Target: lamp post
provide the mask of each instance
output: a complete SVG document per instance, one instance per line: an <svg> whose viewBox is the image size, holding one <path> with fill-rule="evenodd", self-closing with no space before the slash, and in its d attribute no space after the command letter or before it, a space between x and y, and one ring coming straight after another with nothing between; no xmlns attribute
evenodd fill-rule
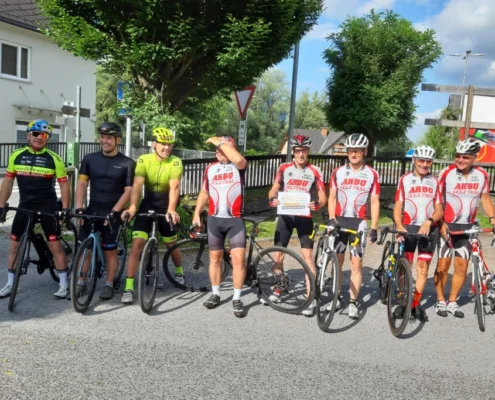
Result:
<svg viewBox="0 0 495 400"><path fill-rule="evenodd" d="M448 55L450 56L457 57L461 57L462 56L465 61L464 64L464 70L463 75L462 86L465 86L467 67L469 57L478 57L485 56L485 54L483 53L476 53L472 54L472 50L465 50L464 56L463 54L456 53L450 54ZM464 111L464 101L465 95L463 95L461 99L461 118L462 120L462 115Z"/></svg>
<svg viewBox="0 0 495 400"><path fill-rule="evenodd" d="M297 80L298 69L299 53L299 40L294 47L294 53L293 72L292 79L291 98L290 105L289 124L287 146L287 155L286 160L287 162L291 161L292 155L290 149L290 142L293 136L294 127L295 111L296 102Z"/></svg>

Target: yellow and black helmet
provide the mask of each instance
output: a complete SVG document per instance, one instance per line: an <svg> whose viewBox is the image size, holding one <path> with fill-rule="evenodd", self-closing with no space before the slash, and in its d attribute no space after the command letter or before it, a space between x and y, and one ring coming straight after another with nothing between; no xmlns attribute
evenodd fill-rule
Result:
<svg viewBox="0 0 495 400"><path fill-rule="evenodd" d="M154 129L152 133L154 141L164 144L171 144L175 142L175 136L172 130L162 127L158 127Z"/></svg>

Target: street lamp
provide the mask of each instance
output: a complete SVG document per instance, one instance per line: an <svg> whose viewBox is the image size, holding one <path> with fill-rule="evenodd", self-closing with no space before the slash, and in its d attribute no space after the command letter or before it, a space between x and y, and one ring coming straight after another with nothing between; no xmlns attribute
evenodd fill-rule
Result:
<svg viewBox="0 0 495 400"><path fill-rule="evenodd" d="M449 54L449 56L459 57L462 56L465 61L464 64L464 70L463 75L462 86L464 87L465 85L467 66L468 61L469 57L478 57L485 56L485 54L483 53L477 53L471 54L473 50L465 50L465 51L464 55L457 53ZM463 95L461 99L461 114L460 119L462 119L463 112L464 108L464 101L465 95Z"/></svg>
<svg viewBox="0 0 495 400"><path fill-rule="evenodd" d="M463 56L463 58L465 61L464 65L464 69L462 85L463 86L465 85L466 73L467 69L467 65L469 57L478 57L485 56L485 54L484 53L480 53L470 54L473 52L470 50L466 50L464 54L464 55L458 53L450 54L448 55L451 56L458 57Z"/></svg>

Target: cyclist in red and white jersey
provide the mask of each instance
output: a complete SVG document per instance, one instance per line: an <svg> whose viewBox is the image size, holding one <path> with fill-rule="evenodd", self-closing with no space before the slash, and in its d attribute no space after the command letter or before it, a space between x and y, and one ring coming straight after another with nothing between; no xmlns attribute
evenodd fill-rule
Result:
<svg viewBox="0 0 495 400"><path fill-rule="evenodd" d="M240 297L246 274L245 258L246 242L246 231L244 222L242 218L244 210L244 201L245 173L247 166L247 161L236 149L234 140L229 136L208 138L207 142L216 146L216 157L218 161L211 164L205 170L202 189L198 197L193 222L200 225L200 214L209 199L207 227L210 263L209 268L209 274L212 287L212 294L203 305L211 310L220 304L220 289L225 239L229 242L233 271L233 282L234 292L233 301L234 315L239 318L245 317L245 311Z"/></svg>
<svg viewBox="0 0 495 400"><path fill-rule="evenodd" d="M431 237L431 241L409 237L398 236L398 242L404 241L404 256L409 262L412 268L415 251L418 247L417 276L411 314L422 322L428 321L428 317L420 305L421 297L426 285L429 266L431 262L438 235L438 222L444 216L438 182L429 172L435 156L435 150L429 146L419 146L414 151L412 160L413 164L413 172L407 173L400 178L396 193L394 211L394 219L397 230L412 233L416 233ZM402 320L405 310L400 304L394 311L394 317Z"/></svg>
<svg viewBox="0 0 495 400"><path fill-rule="evenodd" d="M327 199L324 183L320 169L309 163L308 158L311 141L309 137L302 135L296 135L291 140L289 144L293 152L293 161L281 165L278 170L272 187L269 192L270 206L277 207L280 203L277 196L279 192L304 192L310 194L309 212L307 216L283 215L278 215L274 242L276 246L287 247L294 229L296 229L301 245L301 255L313 272L316 272L313 257L313 241L312 237L313 227L312 211L316 211L326 203ZM283 253L277 253L275 263L280 266L273 272L283 274ZM281 301L281 289L275 287L269 301L276 302ZM309 308L303 311L304 316L313 316L316 305L314 302Z"/></svg>
<svg viewBox="0 0 495 400"><path fill-rule="evenodd" d="M495 209L489 194L489 178L487 172L482 168L474 165L477 154L480 150L480 143L472 137L459 142L456 147L455 162L440 173L439 179L441 192L444 199L444 215L440 230L440 244L438 265L435 274L435 283L437 295L436 311L439 316L446 317L450 311L457 318L463 318L464 314L460 309L456 301L459 293L464 283L467 274L468 262L471 256L471 248L468 235L457 235L449 238L448 230L463 230L470 229L475 221L476 212L480 199L485 212L489 217L491 223L495 222ZM452 277L451 290L448 303L445 300L445 295L444 291L451 262L452 253L454 253L454 273Z"/></svg>
<svg viewBox="0 0 495 400"><path fill-rule="evenodd" d="M348 154L348 163L334 170L331 177L328 208L330 223L338 223L341 227L363 232L361 243L356 246L350 245L355 239L353 234L341 232L335 243L335 250L338 257L341 271L348 242L350 246L351 271L350 300L348 314L351 319L359 318L357 301L362 282L362 263L367 237L367 203L370 198L371 210L371 227L370 242L374 243L377 239L377 228L380 209L379 195L380 191L379 177L377 171L365 164L364 160L369 142L366 136L362 134L351 134L347 139L345 144ZM341 309L343 305L343 297L339 292L336 309ZM340 288L342 284L342 273L341 275Z"/></svg>

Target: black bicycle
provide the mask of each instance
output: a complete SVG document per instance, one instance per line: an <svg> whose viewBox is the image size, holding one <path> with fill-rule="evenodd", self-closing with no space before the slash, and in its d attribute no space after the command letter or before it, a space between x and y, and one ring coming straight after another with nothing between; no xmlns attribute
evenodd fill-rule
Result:
<svg viewBox="0 0 495 400"><path fill-rule="evenodd" d="M248 236L249 246L247 257L247 275L245 284L255 289L262 302L281 312L297 314L309 306L314 299L315 291L315 280L314 275L301 256L290 249L278 246L263 248L256 240L259 232L258 225L272 216L245 216L243 220L253 224ZM207 234L200 234L178 242L167 250L163 260L163 266L164 272L168 279L175 286L184 290L204 292L210 290L211 286L208 272L209 260L209 254ZM182 256L185 283L180 283L175 280L175 266L170 260L172 252L176 249L180 249ZM232 266L231 258L229 249L225 249L222 270L222 281L226 278ZM274 289L280 290L281 296L276 300L270 297ZM253 260L254 250L257 254Z"/></svg>
<svg viewBox="0 0 495 400"><path fill-rule="evenodd" d="M28 220L24 231L20 238L19 247L13 263L13 268L15 272L12 290L9 301L8 309L12 312L14 308L15 299L21 275L26 275L30 263L36 265L38 273L42 274L47 268L55 282L59 282L59 277L54 264L53 256L42 233L35 232L35 224L39 222L39 216L47 216L53 218L54 224L58 224L60 213L52 214L42 212L34 210L12 207L7 204L5 205L6 212L11 211L22 212L28 214ZM71 267L73 258L78 248L78 239L76 227L71 222L61 225L66 228L61 232L61 240L64 252L67 258L68 274L70 276ZM38 255L38 260L31 259L30 252L31 243L32 243Z"/></svg>
<svg viewBox="0 0 495 400"><path fill-rule="evenodd" d="M381 263L378 269L374 271L375 278L379 281L381 302L387 305L388 324L392 334L397 337L401 335L404 331L410 318L413 295L413 282L410 262L404 256L404 241L401 241L397 247L396 234L406 237L408 236L428 240L431 245L432 238L423 235L396 230L393 223L392 228L388 226L383 229L381 233L380 240L376 243L384 246ZM394 312L397 307L402 307L402 312L400 316L396 315ZM392 234L392 240L385 242L388 233Z"/></svg>

